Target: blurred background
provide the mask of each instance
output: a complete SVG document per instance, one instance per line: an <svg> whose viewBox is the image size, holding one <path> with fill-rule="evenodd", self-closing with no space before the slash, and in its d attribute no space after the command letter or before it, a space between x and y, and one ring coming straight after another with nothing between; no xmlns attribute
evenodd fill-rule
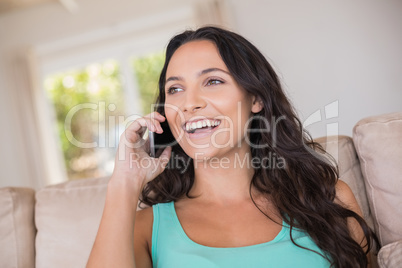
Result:
<svg viewBox="0 0 402 268"><path fill-rule="evenodd" d="M302 121L313 137L341 134L351 136L355 124L364 117L402 110L402 1L398 0L303 0L154 0L150 1L128 0L0 0L0 186L22 186L36 188L69 180L107 176L111 174L119 136L128 123L151 111L151 104L155 98L159 73L162 67L164 50L170 38L181 31L205 25L219 25L239 33L256 45L275 68L289 97L293 103Z"/></svg>

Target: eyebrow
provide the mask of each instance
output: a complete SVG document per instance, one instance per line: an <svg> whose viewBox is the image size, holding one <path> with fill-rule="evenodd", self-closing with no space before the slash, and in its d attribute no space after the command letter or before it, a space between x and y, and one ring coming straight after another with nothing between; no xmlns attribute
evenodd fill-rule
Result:
<svg viewBox="0 0 402 268"><path fill-rule="evenodd" d="M219 68L209 68L204 70L203 70L198 73L198 76L200 76L208 73L217 71L225 73L229 75L231 74L227 71L223 70ZM180 81L184 80L184 78L180 76L172 76L168 78L165 83L169 82L170 81Z"/></svg>

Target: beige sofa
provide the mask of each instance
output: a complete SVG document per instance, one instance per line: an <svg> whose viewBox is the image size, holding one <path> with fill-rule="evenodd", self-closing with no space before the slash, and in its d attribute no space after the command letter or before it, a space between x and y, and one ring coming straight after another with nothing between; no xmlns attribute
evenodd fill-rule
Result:
<svg viewBox="0 0 402 268"><path fill-rule="evenodd" d="M0 267L5 268L17 267L60 268L85 267L98 227L104 203L108 178L73 181L47 187L36 192L31 189L10 187L0 189ZM379 267L402 267L402 119L402 112L363 119L355 126L353 137L340 136L316 139L338 160L341 179L347 182L353 190L367 220L379 236L382 247L378 255Z"/></svg>

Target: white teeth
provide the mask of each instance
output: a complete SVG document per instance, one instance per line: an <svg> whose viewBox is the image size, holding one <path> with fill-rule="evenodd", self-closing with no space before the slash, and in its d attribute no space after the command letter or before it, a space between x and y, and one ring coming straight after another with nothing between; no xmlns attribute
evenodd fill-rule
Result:
<svg viewBox="0 0 402 268"><path fill-rule="evenodd" d="M202 120L195 122L186 123L185 127L186 131L189 131L205 127L214 127L219 125L220 123L220 121L218 120L212 120L204 119L206 120Z"/></svg>

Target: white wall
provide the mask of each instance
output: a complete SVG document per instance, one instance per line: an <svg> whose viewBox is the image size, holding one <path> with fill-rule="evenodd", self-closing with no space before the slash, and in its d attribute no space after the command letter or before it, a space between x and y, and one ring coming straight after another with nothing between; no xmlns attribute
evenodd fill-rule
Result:
<svg viewBox="0 0 402 268"><path fill-rule="evenodd" d="M402 1L394 0L379 1L375 0L325 0L308 0L304 1L294 0L249 0L247 1L237 1L232 7L239 32L254 42L270 60L279 72L287 91L303 120L319 109L323 112L326 105L338 100L339 116L310 126L309 130L314 137L326 135L326 124L337 122L340 134L351 135L353 126L364 117L402 110Z"/></svg>
<svg viewBox="0 0 402 268"><path fill-rule="evenodd" d="M278 71L288 92L303 120L316 111L335 101L339 102L339 116L316 124L309 128L314 136L326 135L326 123L338 123L340 134L351 135L353 125L360 119L367 116L401 110L402 88L402 2L397 0L376 1L372 0L326 0L284 0L268 1L248 0L246 1L228 1L230 10L233 14L235 29L259 47ZM27 48L100 29L187 3L183 0L164 0L144 1L123 0L109 1L79 0L79 11L75 14L70 14L57 3L45 4L31 9L0 15L0 138L1 142L0 157L0 186L26 186L38 188L43 185L39 178L45 174L39 166L48 164L36 158L40 145L29 141L29 130L36 126L34 111L28 116L20 110L26 109L27 104L21 100L30 90L27 82L18 75L26 73L22 63ZM30 140L38 140L36 136Z"/></svg>

